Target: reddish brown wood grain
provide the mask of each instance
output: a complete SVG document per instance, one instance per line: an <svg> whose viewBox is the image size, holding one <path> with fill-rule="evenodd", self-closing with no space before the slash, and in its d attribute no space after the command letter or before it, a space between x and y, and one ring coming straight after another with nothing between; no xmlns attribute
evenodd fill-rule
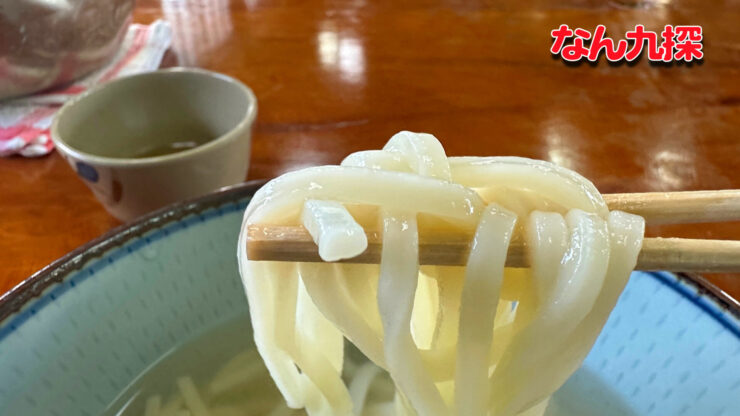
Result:
<svg viewBox="0 0 740 416"><path fill-rule="evenodd" d="M738 4L724 3L711 6L700 0L648 1L637 0L533 2L499 1L381 1L139 0L134 18L141 23L164 17L174 25L174 50L180 64L208 68L235 76L252 87L260 101L249 178L267 178L304 166L339 162L349 151L380 147L392 134L402 129L431 132L441 139L450 155L517 155L551 160L589 176L602 192L628 192L740 188L740 35L736 28L740 15ZM15 158L0 160L0 292L5 291L44 265L117 224L56 154L34 160ZM643 61L634 66L584 65L569 67L549 55L549 31L562 23L589 28L602 22L613 37L639 23L654 31L666 24L698 24L704 26L705 61L701 65L654 67ZM740 239L740 224L655 227L648 234L680 237ZM739 276L710 276L722 289L740 298Z"/></svg>

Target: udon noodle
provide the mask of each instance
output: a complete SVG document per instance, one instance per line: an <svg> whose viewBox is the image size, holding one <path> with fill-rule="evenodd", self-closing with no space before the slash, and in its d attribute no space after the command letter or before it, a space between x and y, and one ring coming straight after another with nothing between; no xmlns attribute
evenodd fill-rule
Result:
<svg viewBox="0 0 740 416"><path fill-rule="evenodd" d="M352 153L338 166L321 166L288 173L268 183L256 193L245 213L238 251L242 280L247 293L257 349L290 408L305 408L310 415L490 415L501 416L542 414L550 395L578 368L592 346L635 265L645 229L643 218L609 209L593 184L574 172L547 162L516 157L447 157L438 139L428 134L401 132L392 137L382 150ZM324 263L261 262L246 258L246 228L250 225L304 225L314 239ZM419 238L440 238L453 232L473 235L466 266L418 266ZM342 377L345 338L390 375L397 389L393 401L370 403L366 392L377 372L360 370L347 383ZM360 255L368 245L364 229L382 232L382 259L380 265L327 263ZM508 245L515 239L526 244L530 268L505 268Z"/></svg>

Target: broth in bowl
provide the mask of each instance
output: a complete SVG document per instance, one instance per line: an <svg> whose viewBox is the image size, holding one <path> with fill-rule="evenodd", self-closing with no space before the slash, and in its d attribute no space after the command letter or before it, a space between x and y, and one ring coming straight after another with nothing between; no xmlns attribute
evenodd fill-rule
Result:
<svg viewBox="0 0 740 416"><path fill-rule="evenodd" d="M173 349L134 380L109 406L104 415L109 416L163 416L188 414L194 416L204 415L215 416L299 416L306 415L305 411L288 408L270 376L252 341L250 324L247 317L240 317L228 321L201 335ZM389 377L348 344L348 364L345 369L345 378L350 381L361 371L372 376L371 385L365 398L369 402L387 402L393 398L394 388ZM369 406L365 415L383 414L384 408Z"/></svg>

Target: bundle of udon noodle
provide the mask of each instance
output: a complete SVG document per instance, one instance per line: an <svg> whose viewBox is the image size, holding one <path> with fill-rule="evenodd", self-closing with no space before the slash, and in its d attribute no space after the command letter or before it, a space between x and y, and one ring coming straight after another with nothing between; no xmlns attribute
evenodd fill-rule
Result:
<svg viewBox="0 0 740 416"><path fill-rule="evenodd" d="M645 226L642 217L610 210L591 182L574 172L544 161L513 157L447 157L439 141L433 135L402 132L395 135L382 150L353 153L338 166L315 167L285 174L259 189L246 211L239 248L240 268L249 303L256 344L274 380L291 408L305 408L310 415L390 414L403 415L542 415L550 395L578 368L592 346L635 265ZM363 230L382 231L382 261L378 264L259 262L246 259L246 228L250 225L305 225L326 262L362 254L368 242ZM396 387L395 398L386 403L366 403L370 372L359 372L353 379L343 378L344 338L350 341L376 365L388 371ZM472 239L466 266L418 266L418 240L468 232ZM505 267L508 246L513 239L525 244L530 267L526 268Z"/></svg>

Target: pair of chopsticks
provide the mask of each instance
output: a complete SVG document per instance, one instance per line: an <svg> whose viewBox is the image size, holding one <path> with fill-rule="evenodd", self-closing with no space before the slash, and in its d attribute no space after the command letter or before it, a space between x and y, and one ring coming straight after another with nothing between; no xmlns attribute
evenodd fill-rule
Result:
<svg viewBox="0 0 740 416"><path fill-rule="evenodd" d="M722 222L740 220L740 190L723 190L719 191L692 191L684 192L603 194L610 210L619 210L642 216L649 225L668 224ZM645 238L638 258L636 270L668 270L678 272L740 272L740 241L672 238ZM301 226L281 226L251 225L247 231L247 255L250 260L308 262L321 262L318 252L318 248L305 228ZM434 241L419 240L419 261L421 265L466 265L471 236L457 235ZM382 236L376 232L367 232L368 248L363 254L341 262L371 264L380 263ZM525 248L521 242L512 242L507 257L507 267L527 267Z"/></svg>

